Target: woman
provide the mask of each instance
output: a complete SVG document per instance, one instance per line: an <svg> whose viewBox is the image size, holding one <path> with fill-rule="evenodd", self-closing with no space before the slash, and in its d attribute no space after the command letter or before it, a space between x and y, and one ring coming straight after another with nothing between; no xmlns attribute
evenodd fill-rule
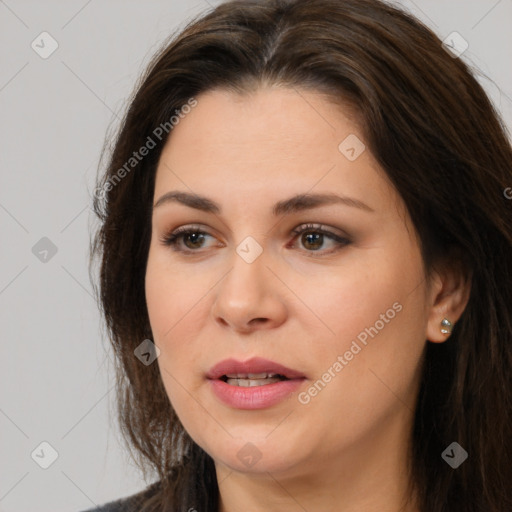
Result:
<svg viewBox="0 0 512 512"><path fill-rule="evenodd" d="M152 469L159 479L143 492L99 509L158 511L307 511L500 512L512 510L512 205L506 192L512 184L512 150L503 123L469 69L426 27L402 11L376 0L230 1L191 23L154 58L132 100L97 190L94 207L102 223L91 248L100 261L99 296L119 366L119 411L122 428L146 476Z"/></svg>

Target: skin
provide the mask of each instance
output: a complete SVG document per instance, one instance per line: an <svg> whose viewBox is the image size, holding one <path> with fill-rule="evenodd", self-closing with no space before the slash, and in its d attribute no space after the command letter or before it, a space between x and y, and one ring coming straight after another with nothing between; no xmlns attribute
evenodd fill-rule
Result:
<svg viewBox="0 0 512 512"><path fill-rule="evenodd" d="M175 202L163 204L153 209L152 236L146 272L146 298L154 340L161 352L157 360L168 396L188 434L214 459L219 484L221 512L248 511L310 511L377 512L418 511L413 501L402 508L407 482L406 452L420 380L420 367L427 342L443 342L450 336L439 331L444 316L456 323L469 299L469 286L448 261L426 280L416 233L403 202L367 148L354 162L339 151L338 146L350 133L365 141L353 112L312 91L264 87L245 95L214 89L197 97L198 105L175 126L163 150L156 173L154 202L173 189L207 196L221 205L221 214L206 213ZM306 403L299 402L297 393L266 410L236 410L220 402L211 391L204 374L217 362L232 357L243 360L259 355L305 373L306 378L298 392L306 392L351 346L357 335L378 321L396 302L402 307L357 354L332 377L329 383ZM363 201L373 212L337 203L273 218L272 205L295 194L323 192L347 196ZM199 223L205 239L182 237L177 247L194 253L185 255L160 241L177 227ZM338 246L328 236L312 239L315 229L297 237L292 231L308 222L350 239L349 245ZM235 250L247 236L253 237L264 250L254 262L248 264ZM262 458L249 468L236 454L249 442Z"/></svg>

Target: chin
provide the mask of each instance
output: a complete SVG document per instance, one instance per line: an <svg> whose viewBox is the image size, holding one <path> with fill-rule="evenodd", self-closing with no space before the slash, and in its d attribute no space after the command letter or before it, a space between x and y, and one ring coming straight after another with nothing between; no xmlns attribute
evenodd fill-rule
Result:
<svg viewBox="0 0 512 512"><path fill-rule="evenodd" d="M269 432L267 428L265 434L253 435L247 433L242 436L226 440L224 444L217 443L213 444L211 451L206 444L205 449L215 461L220 463L233 471L252 474L279 473L290 471L299 463L300 456L297 452L297 446L288 445L283 437L265 438Z"/></svg>

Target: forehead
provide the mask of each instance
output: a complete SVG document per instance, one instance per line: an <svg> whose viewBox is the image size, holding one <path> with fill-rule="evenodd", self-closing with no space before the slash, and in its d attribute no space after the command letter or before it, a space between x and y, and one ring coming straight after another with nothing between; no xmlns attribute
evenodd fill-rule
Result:
<svg viewBox="0 0 512 512"><path fill-rule="evenodd" d="M272 199L277 200L292 193L321 192L336 192L357 197L380 208L387 201L396 201L397 197L386 176L364 144L364 138L353 110L331 102L323 95L310 91L286 88L264 88L244 95L220 89L209 91L196 97L197 105L174 126L160 157L155 184L155 198L170 190L179 190L217 197L222 202Z"/></svg>

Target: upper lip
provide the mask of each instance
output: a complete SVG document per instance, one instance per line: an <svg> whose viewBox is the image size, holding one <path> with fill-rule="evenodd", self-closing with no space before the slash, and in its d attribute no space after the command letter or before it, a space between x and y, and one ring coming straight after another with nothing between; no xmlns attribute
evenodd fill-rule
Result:
<svg viewBox="0 0 512 512"><path fill-rule="evenodd" d="M245 361L239 361L235 359L228 359L221 361L213 366L208 372L206 376L209 379L218 379L225 375L234 374L249 374L266 373L279 374L289 379L306 378L303 374L278 363L263 358L255 357Z"/></svg>

